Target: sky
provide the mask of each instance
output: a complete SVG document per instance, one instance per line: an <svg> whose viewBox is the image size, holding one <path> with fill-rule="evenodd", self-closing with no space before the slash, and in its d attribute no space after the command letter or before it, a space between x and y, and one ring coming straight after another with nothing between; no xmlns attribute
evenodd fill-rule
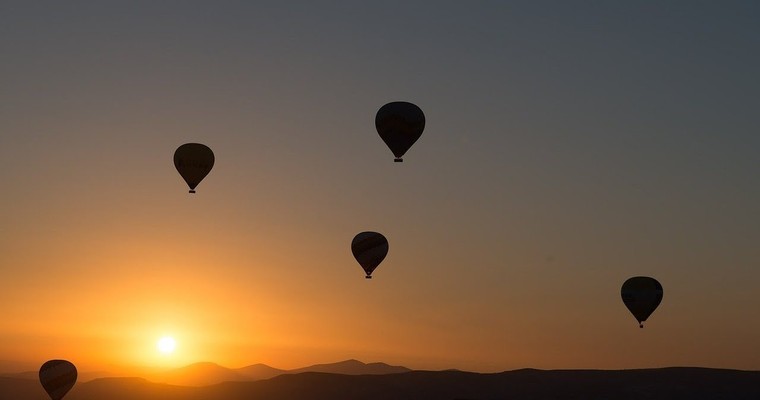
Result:
<svg viewBox="0 0 760 400"><path fill-rule="evenodd" d="M454 368L486 372L530 367L615 369L682 365L760 370L760 298L760 156L760 4L753 1L572 1L341 1L307 2L93 1L50 2L0 1L0 311L0 366L36 366L51 358L67 358L83 369L170 368L204 360L235 368L259 362L285 369L352 358L424 369ZM412 101L426 113L426 128L422 136L399 164L374 130L374 113L390 101ZM654 277L664 286L664 300L641 330L620 299L620 287L627 278L641 275ZM192 196L172 164L173 150L187 141L207 144L217 156L214 168ZM349 250L353 236L364 230L383 232L390 244L388 256L368 281ZM156 351L156 341L165 335L176 339L177 349L167 356Z"/></svg>

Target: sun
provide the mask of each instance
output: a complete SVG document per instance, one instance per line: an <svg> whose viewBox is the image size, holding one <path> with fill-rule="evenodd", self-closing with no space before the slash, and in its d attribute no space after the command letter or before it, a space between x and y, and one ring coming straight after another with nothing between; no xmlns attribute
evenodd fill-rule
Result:
<svg viewBox="0 0 760 400"><path fill-rule="evenodd" d="M176 347L176 342L174 338L168 336L164 336L159 339L156 345L158 351L164 354L169 354L173 353Z"/></svg>

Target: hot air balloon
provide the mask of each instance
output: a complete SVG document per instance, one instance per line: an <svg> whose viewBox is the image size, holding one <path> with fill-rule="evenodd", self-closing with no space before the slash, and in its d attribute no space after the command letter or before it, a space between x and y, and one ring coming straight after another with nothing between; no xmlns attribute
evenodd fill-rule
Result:
<svg viewBox="0 0 760 400"><path fill-rule="evenodd" d="M70 362L66 360L49 360L42 365L39 371L39 379L41 384L52 400L61 400L74 385L77 379L77 371L75 366Z"/></svg>
<svg viewBox="0 0 760 400"><path fill-rule="evenodd" d="M186 143L177 148L174 154L174 164L179 173L187 183L190 189L188 193L195 193L195 188L208 174L214 166L215 157L211 149L203 144L195 143Z"/></svg>
<svg viewBox="0 0 760 400"><path fill-rule="evenodd" d="M420 138L425 126L425 118L424 114L420 108L413 103L399 101L386 104L379 109L376 115L375 122L376 128L380 136L396 157L394 161L399 162L403 161L402 157L415 142Z"/></svg>
<svg viewBox="0 0 760 400"><path fill-rule="evenodd" d="M367 231L357 234L352 241L351 246L351 250L355 258L364 270L366 274L365 279L372 279L371 274L387 255L389 247L388 242L384 236L380 233Z"/></svg>
<svg viewBox="0 0 760 400"><path fill-rule="evenodd" d="M641 328L643 328L642 322L647 320L648 317L653 313L660 303L663 297L663 288L659 282L655 279L650 277L639 276L630 278L623 283L621 290L621 296L624 303L637 320Z"/></svg>

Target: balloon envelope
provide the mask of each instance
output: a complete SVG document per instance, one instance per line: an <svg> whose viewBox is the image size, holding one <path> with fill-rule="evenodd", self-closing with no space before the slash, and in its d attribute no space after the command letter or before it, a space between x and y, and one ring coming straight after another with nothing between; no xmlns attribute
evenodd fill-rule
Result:
<svg viewBox="0 0 760 400"><path fill-rule="evenodd" d="M624 303L643 328L642 322L647 320L648 317L653 313L660 303L663 297L663 289L660 283L654 278L641 276L630 278L623 283L621 290L621 296Z"/></svg>
<svg viewBox="0 0 760 400"><path fill-rule="evenodd" d="M380 136L396 157L395 161L398 162L404 161L401 158L420 137L425 127L425 118L424 114L420 108L413 103L397 101L386 104L379 109L376 115L375 122L376 128Z"/></svg>
<svg viewBox="0 0 760 400"><path fill-rule="evenodd" d="M211 149L203 144L195 143L186 143L177 148L174 154L174 164L177 170L186 182L190 189L190 193L195 193L195 188L208 174L214 166L215 158Z"/></svg>
<svg viewBox="0 0 760 400"><path fill-rule="evenodd" d="M74 385L76 383L77 373L76 367L70 362L65 360L49 360L42 365L39 371L39 379L41 384L52 400L61 400Z"/></svg>
<svg viewBox="0 0 760 400"><path fill-rule="evenodd" d="M367 231L357 234L352 241L351 248L353 254L355 258L364 270L366 274L366 278L371 280L371 274L384 259L388 252L389 246L385 237L381 233Z"/></svg>

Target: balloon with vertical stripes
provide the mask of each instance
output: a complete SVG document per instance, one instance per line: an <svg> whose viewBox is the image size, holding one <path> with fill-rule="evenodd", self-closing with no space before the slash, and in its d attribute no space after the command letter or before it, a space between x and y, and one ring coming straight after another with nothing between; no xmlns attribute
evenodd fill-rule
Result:
<svg viewBox="0 0 760 400"><path fill-rule="evenodd" d="M371 274L384 259L388 252L389 247L387 239L381 234L376 232L366 231L356 235L352 241L351 246L351 250L355 258L364 270L366 275L365 278L370 279L372 278Z"/></svg>
<svg viewBox="0 0 760 400"><path fill-rule="evenodd" d="M41 384L52 400L61 400L75 384L77 379L77 370L73 363L66 360L49 360L42 365L39 371L39 379Z"/></svg>

